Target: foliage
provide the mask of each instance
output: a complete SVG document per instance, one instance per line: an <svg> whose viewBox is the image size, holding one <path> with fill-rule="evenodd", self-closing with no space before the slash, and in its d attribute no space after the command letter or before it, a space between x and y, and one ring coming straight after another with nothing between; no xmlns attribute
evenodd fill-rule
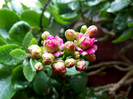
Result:
<svg viewBox="0 0 133 99"><path fill-rule="evenodd" d="M67 70L68 72L64 75L56 76L51 72L52 68L49 66L44 66L44 72L42 71L37 72L34 66L37 61L36 59L29 58L28 55L29 51L27 49L30 45L35 44L41 44L41 36L42 32L40 28L40 20L41 14L42 16L42 30L47 30L54 35L58 35L65 40L64 35L65 30L69 28L73 28L79 31L79 28L84 24L88 25L95 24L100 20L105 20L100 22L103 26L109 30L114 32L117 38L111 42L117 43L132 39L133 33L133 14L132 16L133 7L132 9L133 4L131 0L52 0L48 5L43 14L42 14L42 10L44 5L50 0L37 0L39 1L32 0L35 6L30 7L19 0L6 0L5 4L3 5L3 9L0 9L0 69L0 99L8 99L13 98L11 99L20 98L25 99L29 98L38 99L47 98L59 99L65 96L65 99L72 98L86 99L90 98L101 99L108 99L108 94L104 93L100 96L96 95L93 88L86 88L87 84L88 78L85 72L81 72L77 71L73 68ZM82 20L81 24L75 25L77 21L81 20L81 16L83 20ZM87 20L93 19L92 22ZM9 3L11 6L6 5Z"/></svg>

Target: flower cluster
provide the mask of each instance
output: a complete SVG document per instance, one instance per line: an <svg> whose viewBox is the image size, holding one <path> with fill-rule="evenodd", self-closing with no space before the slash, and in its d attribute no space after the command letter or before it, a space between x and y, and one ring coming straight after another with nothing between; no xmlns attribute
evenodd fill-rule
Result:
<svg viewBox="0 0 133 99"><path fill-rule="evenodd" d="M97 41L93 36L95 36L98 31L98 29L97 27L93 25L87 28L87 26L83 25L81 28L80 32L76 32L74 31L75 30L69 29L65 31L65 36L67 40L67 42L63 43L63 41L60 37L56 36L55 37L51 35L50 34L48 31L45 31L42 35L43 42L43 46L41 47L40 47L37 45L33 45L29 46L28 50L30 51L32 58L39 59L41 59L41 61L37 63L36 63L35 67L37 71L43 70L43 66L48 65L49 65L52 67L53 73L57 75L61 74L65 74L67 71L66 67L67 68L71 68L74 66L77 71L84 71L86 68L86 61L93 62L96 60L95 52L97 49L97 45L93 44Z"/></svg>

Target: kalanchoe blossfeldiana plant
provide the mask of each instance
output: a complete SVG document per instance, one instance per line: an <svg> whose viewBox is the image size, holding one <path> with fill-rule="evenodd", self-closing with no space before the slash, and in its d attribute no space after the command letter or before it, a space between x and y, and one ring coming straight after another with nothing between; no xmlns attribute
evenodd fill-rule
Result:
<svg viewBox="0 0 133 99"><path fill-rule="evenodd" d="M42 70L45 70L45 65L47 65L51 67L54 74L57 75L67 74L67 71L71 69L75 71L84 71L87 67L87 61L90 62L94 62L96 59L95 51L97 50L97 46L98 45L94 44L97 40L93 37L98 32L98 28L97 27L93 25L87 28L87 26L85 25L83 25L80 30L80 32L77 32L71 29L66 30L65 35L65 36L68 41L66 41L63 45L63 40L58 36L53 36L47 31L43 32L42 37L43 46L39 47L38 45L30 45L28 49L31 53L32 58L33 58L39 61L35 64L35 68L38 72Z"/></svg>

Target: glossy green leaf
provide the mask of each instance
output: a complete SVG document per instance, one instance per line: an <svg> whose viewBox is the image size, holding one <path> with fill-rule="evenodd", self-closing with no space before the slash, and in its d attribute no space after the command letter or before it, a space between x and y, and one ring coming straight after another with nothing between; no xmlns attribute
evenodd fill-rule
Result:
<svg viewBox="0 0 133 99"><path fill-rule="evenodd" d="M127 40L133 36L133 28L131 28L127 30L122 33L120 37L115 40L111 41L114 43L122 42L126 40Z"/></svg>
<svg viewBox="0 0 133 99"><path fill-rule="evenodd" d="M8 32L12 25L16 22L20 20L18 16L12 11L7 9L0 9L0 33L3 38L7 38L8 36Z"/></svg>
<svg viewBox="0 0 133 99"><path fill-rule="evenodd" d="M21 15L21 19L27 22L28 24L29 22L29 25L34 27L37 26L39 27L40 25L40 16L42 15L32 10L28 10L24 11ZM43 27L46 28L47 28L48 25L49 23L48 17L47 19L43 14L42 23Z"/></svg>
<svg viewBox="0 0 133 99"><path fill-rule="evenodd" d="M0 62L6 65L12 65L10 66L18 64L19 62L19 61L14 59L14 58L11 57L9 53L13 50L17 48L18 48L18 46L14 44L10 44L8 45L0 46L0 54L1 58L0 56Z"/></svg>
<svg viewBox="0 0 133 99"><path fill-rule="evenodd" d="M28 85L28 83L23 74L23 65L20 65L16 67L13 71L11 77L11 84L14 89L17 90L26 88Z"/></svg>
<svg viewBox="0 0 133 99"><path fill-rule="evenodd" d="M110 5L110 2L101 2L101 3L95 6L90 7L89 9L90 13L89 12L89 17L93 16L99 12L99 11L103 11L107 9Z"/></svg>
<svg viewBox="0 0 133 99"><path fill-rule="evenodd" d="M7 44L6 43L6 42L1 36L0 38L0 46Z"/></svg>
<svg viewBox="0 0 133 99"><path fill-rule="evenodd" d="M22 45L25 51L28 52L28 49L26 48L28 48L30 43L33 38L33 36L31 32L28 32L25 36L23 40L23 41Z"/></svg>
<svg viewBox="0 0 133 99"><path fill-rule="evenodd" d="M69 4L72 2L69 2L69 0L68 1L68 2L64 0L56 0L56 2L59 12L59 14L62 14L72 12L72 10L69 6Z"/></svg>
<svg viewBox="0 0 133 99"><path fill-rule="evenodd" d="M107 9L108 12L112 12L113 13L121 10L126 7L130 4L130 0L116 0L112 2L110 8Z"/></svg>
<svg viewBox="0 0 133 99"><path fill-rule="evenodd" d="M100 3L102 1L100 0L87 0L87 2L86 2L88 6L94 6Z"/></svg>
<svg viewBox="0 0 133 99"><path fill-rule="evenodd" d="M65 75L74 75L82 73L81 72L76 70L74 65L72 68L66 68L67 72L66 71Z"/></svg>
<svg viewBox="0 0 133 99"><path fill-rule="evenodd" d="M62 25L56 22L54 22L49 26L47 32L48 30L50 34L54 36L58 35L59 34L62 27Z"/></svg>
<svg viewBox="0 0 133 99"><path fill-rule="evenodd" d="M11 99L11 97L15 94L15 90L12 88L10 80L11 77L10 76L2 79L0 79L0 99Z"/></svg>
<svg viewBox="0 0 133 99"><path fill-rule="evenodd" d="M114 21L113 24L113 29L117 31L119 31L124 30L127 26L127 22L128 14L126 13L118 13L120 14L116 14L118 15L116 16Z"/></svg>
<svg viewBox="0 0 133 99"><path fill-rule="evenodd" d="M19 49L14 49L16 50L12 50L10 53L10 54L14 59L22 61L27 57L27 53L23 50Z"/></svg>
<svg viewBox="0 0 133 99"><path fill-rule="evenodd" d="M48 10L52 15L57 22L63 24L68 24L68 22L62 19L61 18L59 15L58 11L56 11L56 9L51 6L50 7L49 5Z"/></svg>
<svg viewBox="0 0 133 99"><path fill-rule="evenodd" d="M16 13L21 14L23 11L23 7L19 1L20 0L11 0L11 5L13 9Z"/></svg>
<svg viewBox="0 0 133 99"><path fill-rule="evenodd" d="M0 79L6 78L6 77L10 75L11 71L10 68L11 70L11 66L7 66L2 64L0 64Z"/></svg>
<svg viewBox="0 0 133 99"><path fill-rule="evenodd" d="M85 72L81 72L83 73L77 75L71 76L70 81L70 85L73 89L75 92L81 92L85 89L87 84L88 78Z"/></svg>
<svg viewBox="0 0 133 99"><path fill-rule="evenodd" d="M33 38L30 42L29 46L34 45L38 45L38 43L36 39L37 38Z"/></svg>
<svg viewBox="0 0 133 99"><path fill-rule="evenodd" d="M33 80L36 74L36 72L35 65L36 61L32 59L31 58L29 62L27 61L25 61L23 68L23 72L26 79L30 82Z"/></svg>
<svg viewBox="0 0 133 99"><path fill-rule="evenodd" d="M10 30L9 33L10 38L17 42L19 42L21 44L24 38L26 33L30 30L30 26L25 22L24 21L20 21L16 23L15 23Z"/></svg>
<svg viewBox="0 0 133 99"><path fill-rule="evenodd" d="M74 13L68 13L62 14L60 15L62 19L66 20L70 20L73 19L78 16L76 12L72 12Z"/></svg>
<svg viewBox="0 0 133 99"><path fill-rule="evenodd" d="M49 78L44 71L41 71L37 73L35 78L33 82L33 87L34 91L38 94L45 94L43 93L47 92L49 85Z"/></svg>

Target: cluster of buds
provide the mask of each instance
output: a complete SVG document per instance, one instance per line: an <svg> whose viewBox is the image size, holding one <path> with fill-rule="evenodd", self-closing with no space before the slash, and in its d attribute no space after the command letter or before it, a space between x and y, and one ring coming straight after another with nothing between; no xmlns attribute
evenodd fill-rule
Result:
<svg viewBox="0 0 133 99"><path fill-rule="evenodd" d="M51 35L50 34L48 31L43 32L42 35L43 45L44 46L40 47L37 45L33 45L29 46L28 50L31 52L32 58L36 59L40 59L41 57L42 62L37 62L35 66L36 70L38 71L43 70L43 65L50 65L52 68L53 73L57 75L65 74L67 71L66 67L67 68L69 68L76 67L74 68L78 71L84 71L86 68L86 61L93 62L96 60L95 52L97 49L97 45L94 44L96 41L94 37L98 31L98 29L97 27L93 25L87 28L86 24L85 26L84 24L81 28L80 32L75 32L74 30L70 29L66 30L65 32L65 36L67 40L67 42L63 43L63 41L60 37L56 36L55 37ZM57 60L60 59L62 60Z"/></svg>

